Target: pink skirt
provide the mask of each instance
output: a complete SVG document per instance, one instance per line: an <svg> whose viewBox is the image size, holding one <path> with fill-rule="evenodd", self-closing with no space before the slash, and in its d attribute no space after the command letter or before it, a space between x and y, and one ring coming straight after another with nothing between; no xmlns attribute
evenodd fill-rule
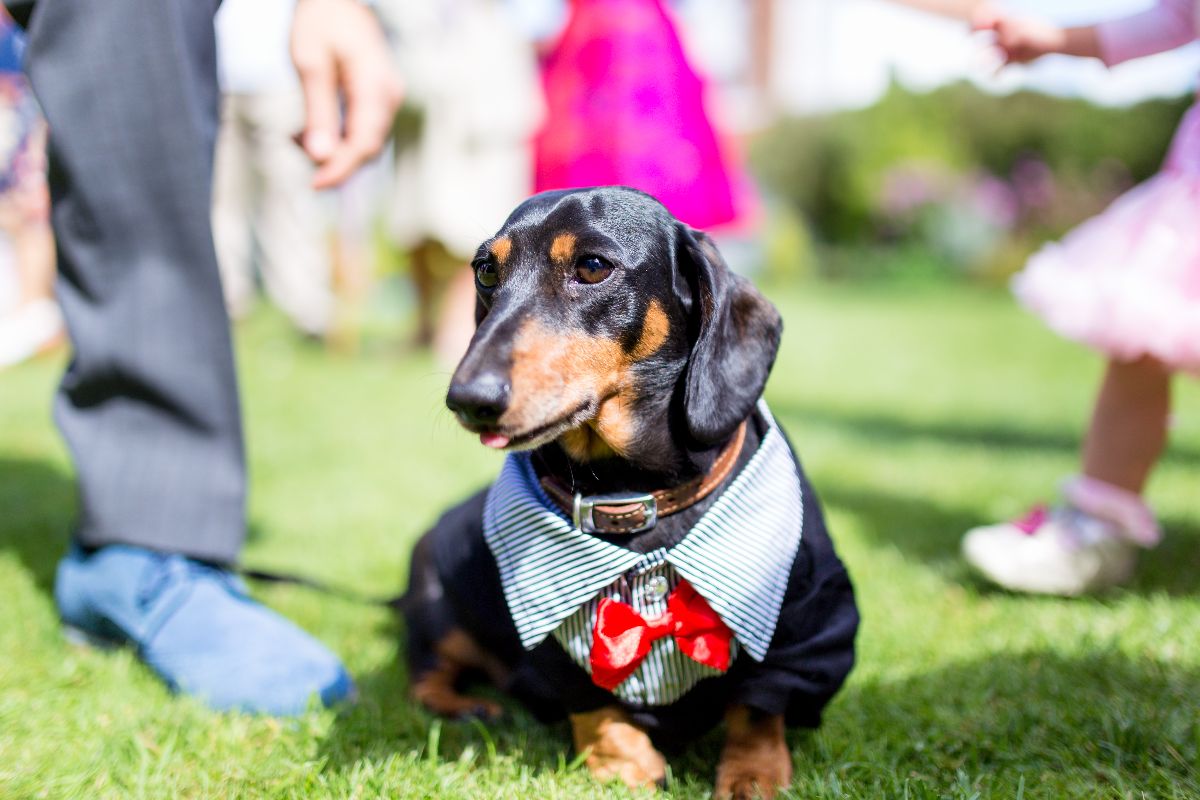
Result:
<svg viewBox="0 0 1200 800"><path fill-rule="evenodd" d="M1118 360L1132 360L1149 355L1179 370L1200 373L1200 102L1186 113L1177 131L1162 171L1119 197L1108 209L1074 229L1060 242L1047 245L1032 257L1024 270L1014 278L1013 289L1019 301L1064 337L1087 344Z"/></svg>
<svg viewBox="0 0 1200 800"><path fill-rule="evenodd" d="M678 34L662 0L572 0L569 22L544 66L546 118L535 143L537 191L616 184L634 187L655 196L677 217L695 228L707 228L743 222L753 208L747 179L733 155L724 149L705 110L705 84L687 61Z"/></svg>

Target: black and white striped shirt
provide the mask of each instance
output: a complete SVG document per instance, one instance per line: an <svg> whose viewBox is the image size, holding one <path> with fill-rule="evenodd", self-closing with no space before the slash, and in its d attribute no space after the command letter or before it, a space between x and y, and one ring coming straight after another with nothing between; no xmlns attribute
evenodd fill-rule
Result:
<svg viewBox="0 0 1200 800"><path fill-rule="evenodd" d="M589 658L597 606L604 596L626 603L648 620L665 613L668 594L685 578L718 614L735 636L731 653L735 659L742 652L761 662L770 644L801 535L803 511L799 477L787 443L762 402L758 408L770 425L756 453L686 536L673 547L644 554L633 552L579 531L541 489L527 452L510 454L486 499L483 522L485 540L495 557L508 606L523 646L530 651L551 634L579 666L590 672ZM637 669L612 692L624 702L646 706L663 705L675 701L701 680L720 673L683 655L670 635L657 640Z"/></svg>

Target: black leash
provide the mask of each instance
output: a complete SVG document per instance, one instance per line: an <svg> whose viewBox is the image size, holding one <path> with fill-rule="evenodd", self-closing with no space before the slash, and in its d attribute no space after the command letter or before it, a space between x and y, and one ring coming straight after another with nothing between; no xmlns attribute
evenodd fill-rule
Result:
<svg viewBox="0 0 1200 800"><path fill-rule="evenodd" d="M341 586L336 586L307 577L274 571L269 571L250 568L238 568L237 572L245 578L268 583L297 585L324 594L361 604L385 607L398 611L402 607L404 596L403 594L385 598L360 592Z"/></svg>

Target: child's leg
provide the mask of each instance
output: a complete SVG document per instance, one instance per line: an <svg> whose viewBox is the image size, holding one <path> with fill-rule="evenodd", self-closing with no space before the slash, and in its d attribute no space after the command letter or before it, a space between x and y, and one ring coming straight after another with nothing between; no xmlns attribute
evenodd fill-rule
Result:
<svg viewBox="0 0 1200 800"><path fill-rule="evenodd" d="M1141 493L1151 470L1165 448L1170 400L1171 371L1166 365L1150 356L1134 361L1110 361L1097 401L1082 452L1083 474L1137 494Z"/></svg>
<svg viewBox="0 0 1200 800"><path fill-rule="evenodd" d="M1149 474L1165 447L1171 373L1168 367L1152 357L1130 362L1110 361L1083 448L1083 474L1063 483L1064 506L1051 511L1040 510L1019 521L979 527L969 531L962 544L966 560L993 582L1012 590L1072 596L1125 582L1135 566L1135 544L1148 547L1158 542L1160 532L1152 512L1139 497Z"/></svg>

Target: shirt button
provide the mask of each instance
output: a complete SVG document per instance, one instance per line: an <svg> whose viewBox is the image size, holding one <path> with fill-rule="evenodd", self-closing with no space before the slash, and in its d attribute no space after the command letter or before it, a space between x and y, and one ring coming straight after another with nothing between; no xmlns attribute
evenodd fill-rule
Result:
<svg viewBox="0 0 1200 800"><path fill-rule="evenodd" d="M663 598L668 592L668 581L666 577L660 575L649 578L643 590L643 596L649 600L655 600Z"/></svg>

